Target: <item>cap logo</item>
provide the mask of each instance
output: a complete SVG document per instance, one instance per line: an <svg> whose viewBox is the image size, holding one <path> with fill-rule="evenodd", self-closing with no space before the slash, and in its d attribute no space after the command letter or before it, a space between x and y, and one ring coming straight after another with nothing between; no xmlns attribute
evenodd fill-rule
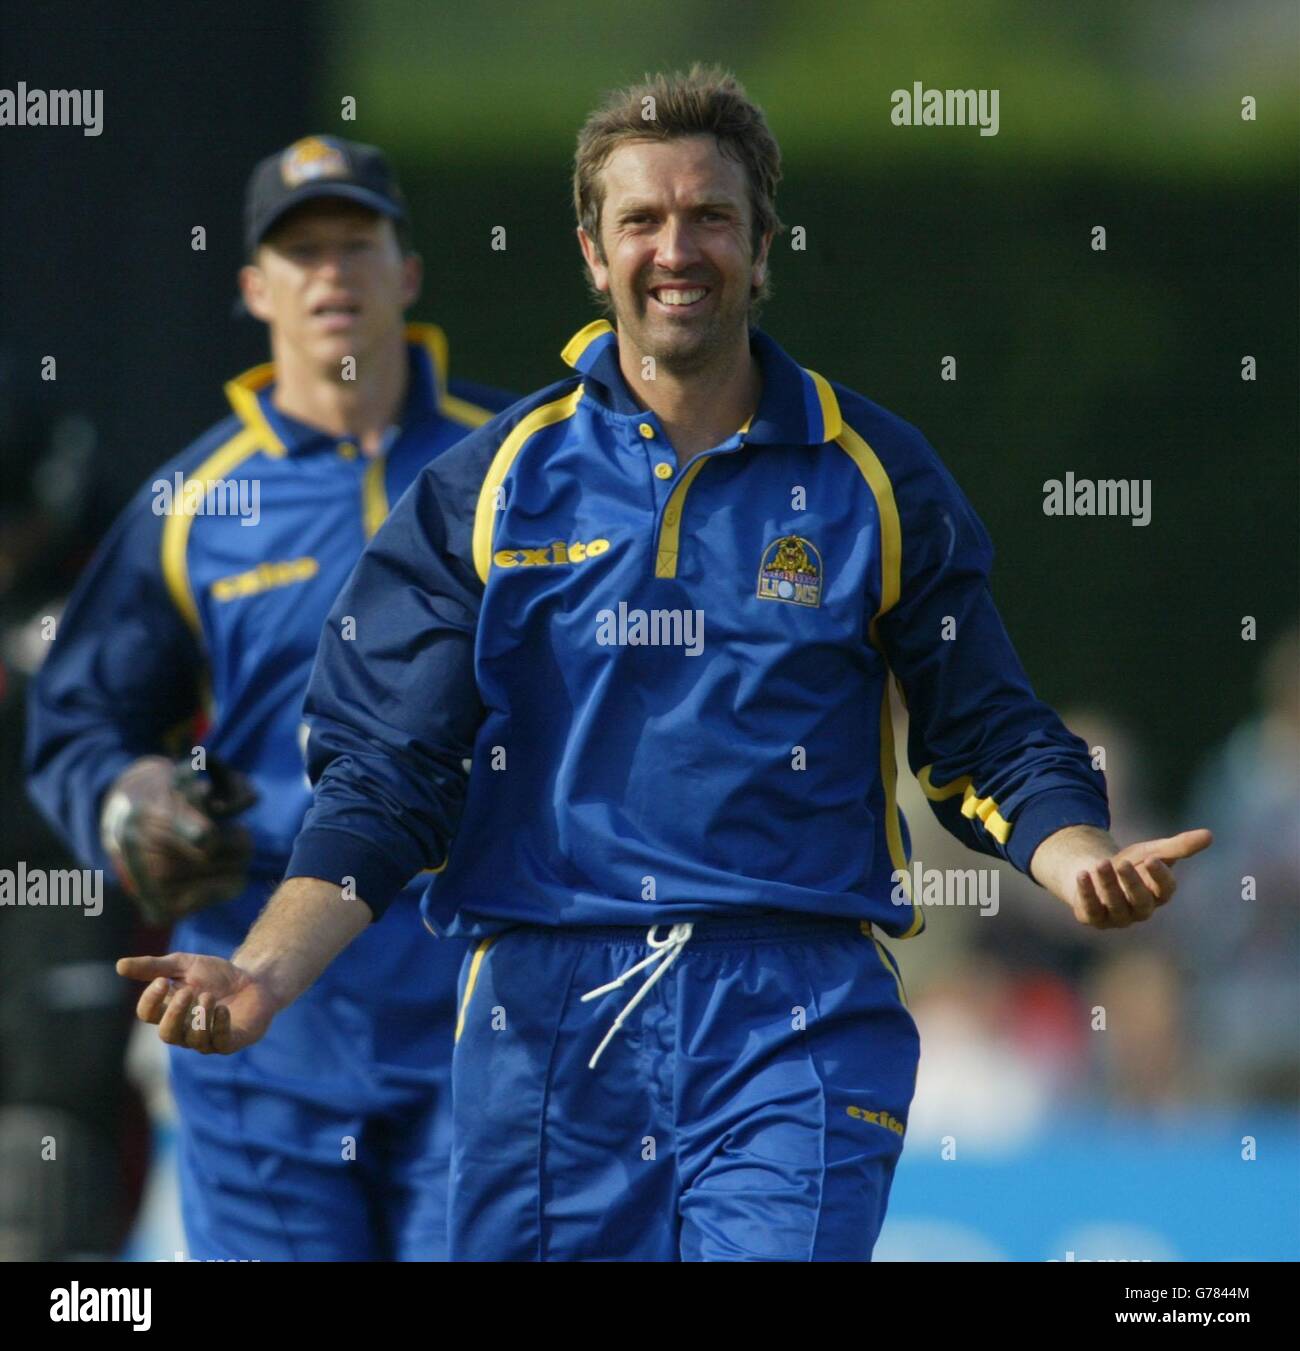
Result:
<svg viewBox="0 0 1300 1351"><path fill-rule="evenodd" d="M335 145L316 137L309 137L298 141L286 149L281 156L281 177L287 188L295 188L306 182L323 178L349 177L349 169L342 151Z"/></svg>

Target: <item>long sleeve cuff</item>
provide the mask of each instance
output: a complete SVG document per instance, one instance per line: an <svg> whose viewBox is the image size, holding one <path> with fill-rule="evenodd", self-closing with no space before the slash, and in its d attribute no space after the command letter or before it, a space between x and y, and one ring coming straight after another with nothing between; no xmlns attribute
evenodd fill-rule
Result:
<svg viewBox="0 0 1300 1351"><path fill-rule="evenodd" d="M410 879L405 869L379 847L359 836L336 828L309 827L299 833L284 877L310 877L347 887L347 879L352 879L351 893L366 903L378 920Z"/></svg>
<svg viewBox="0 0 1300 1351"><path fill-rule="evenodd" d="M1007 855L1014 866L1029 877L1030 862L1039 845L1052 834L1071 825L1088 825L1109 830L1110 816L1106 800L1084 789L1065 788L1054 790L1032 798L1018 814L1006 846Z"/></svg>

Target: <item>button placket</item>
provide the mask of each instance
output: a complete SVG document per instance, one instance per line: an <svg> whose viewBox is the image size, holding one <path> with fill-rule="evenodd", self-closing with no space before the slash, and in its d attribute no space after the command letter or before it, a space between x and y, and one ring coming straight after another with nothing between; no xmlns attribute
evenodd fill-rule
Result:
<svg viewBox="0 0 1300 1351"><path fill-rule="evenodd" d="M657 551L661 533L665 520L671 528L678 515L678 508L664 508L676 485L677 465L671 448L655 425L647 420L642 420L635 426L645 452L651 477L652 493L655 509L651 524L652 533L651 548Z"/></svg>

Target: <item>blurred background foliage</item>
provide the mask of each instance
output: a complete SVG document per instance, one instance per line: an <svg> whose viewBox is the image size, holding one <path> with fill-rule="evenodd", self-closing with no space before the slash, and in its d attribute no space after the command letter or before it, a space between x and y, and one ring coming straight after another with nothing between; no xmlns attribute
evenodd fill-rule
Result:
<svg viewBox="0 0 1300 1351"><path fill-rule="evenodd" d="M864 392L920 426L949 464L988 525L999 554L994 589L1037 688L1052 702L1088 696L1140 730L1154 790L1166 801L1179 797L1192 760L1248 706L1258 650L1239 638L1243 614L1272 632L1295 610L1297 469L1296 400L1297 8L1287 3L939 3L705 3L700 0L447 7L396 0L331 6L316 97L320 126L336 126L342 98L357 98L356 135L390 147L399 160L431 274L424 308L448 327L460 371L526 390L560 377L559 346L590 317L574 242L569 172L576 129L603 91L652 70L715 60L733 69L764 108L786 158L779 213L807 233L803 252L783 237L774 248L774 296L761 321L801 362ZM1077 477L1151 479L1153 523L1044 517L1042 483L1072 470ZM1000 131L894 126L890 94L919 80L928 88L999 89ZM1257 358L1259 379L1241 380L1242 356ZM940 361L957 357L957 381L940 380ZM488 247L494 225L506 227L507 250ZM1108 232L1104 254L1090 247L1096 225ZM1256 121L1242 120L1244 97L1256 99Z"/></svg>
<svg viewBox="0 0 1300 1351"><path fill-rule="evenodd" d="M1240 639L1245 615L1266 642L1298 611L1297 228L1300 68L1295 0L1144 0L1076 6L1063 0L707 2L334 0L177 8L166 0L56 0L6 17L0 64L6 85L104 87L105 133L6 128L0 151L6 229L0 233L0 444L6 481L18 486L38 450L20 427L75 412L93 427L95 483L85 494L88 533L97 534L138 483L223 412L222 381L266 356L261 326L231 316L245 179L256 159L313 130L380 143L400 166L428 276L415 316L444 324L458 373L525 393L564 375L558 349L592 315L573 234L570 176L575 131L605 90L652 70L714 60L731 67L765 109L786 156L778 209L807 245L777 240L765 327L802 363L860 390L919 426L948 463L988 525L998 552L994 591L1038 690L1051 702L1097 701L1136 735L1153 791L1168 806L1182 798L1195 763L1253 704L1260 645ZM1074 475L1151 479L1152 523L1044 517L1043 482ZM927 88L998 89L1000 128L894 126L890 94L919 80ZM60 357L57 386L38 377L48 353ZM9 499L20 514L31 493L14 486ZM956 358L957 380L940 379L943 358ZM1242 381L1243 357L1256 359L1258 379ZM206 249L190 248L195 224L206 229Z"/></svg>
<svg viewBox="0 0 1300 1351"><path fill-rule="evenodd" d="M1000 88L1005 130L986 144L984 169L1014 173L1069 164L1127 170L1148 179L1176 181L1186 173L1259 171L1288 161L1298 121L1294 7L1274 0L1243 0L1230 6L1210 0L1103 0L1085 5L1016 0L874 2L867 0L660 0L651 6L622 0L548 0L528 6L494 0L459 6L430 5L427 0L333 1L329 10L328 83L357 96L376 135L401 153L437 150L449 159L514 161L568 146L596 91L654 70L707 59L735 68L760 98L787 151L840 166L849 161L880 167L965 157L962 130L944 129L918 143L888 121L889 93L920 78L929 88ZM1247 133L1234 115L1244 92L1270 107Z"/></svg>

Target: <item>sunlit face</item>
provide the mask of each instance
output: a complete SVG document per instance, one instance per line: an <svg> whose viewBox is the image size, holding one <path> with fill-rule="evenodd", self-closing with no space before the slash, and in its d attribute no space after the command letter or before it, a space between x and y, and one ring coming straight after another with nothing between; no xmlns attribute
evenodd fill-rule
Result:
<svg viewBox="0 0 1300 1351"><path fill-rule="evenodd" d="M342 373L343 357L360 358L402 326L404 312L418 294L422 269L417 257L403 254L390 219L347 200L325 198L304 203L279 222L259 247L255 263L240 270L241 289L249 311L272 326L277 343L288 345L324 373Z"/></svg>
<svg viewBox="0 0 1300 1351"><path fill-rule="evenodd" d="M752 211L744 166L723 154L714 136L694 136L664 141L632 141L615 148L601 170L605 192L599 225L601 250L582 228L578 236L596 288L611 297L620 337L639 356L652 356L669 370L688 372L706 367L716 355L746 341L752 288L763 283L770 236L764 238L757 258L751 248Z"/></svg>

